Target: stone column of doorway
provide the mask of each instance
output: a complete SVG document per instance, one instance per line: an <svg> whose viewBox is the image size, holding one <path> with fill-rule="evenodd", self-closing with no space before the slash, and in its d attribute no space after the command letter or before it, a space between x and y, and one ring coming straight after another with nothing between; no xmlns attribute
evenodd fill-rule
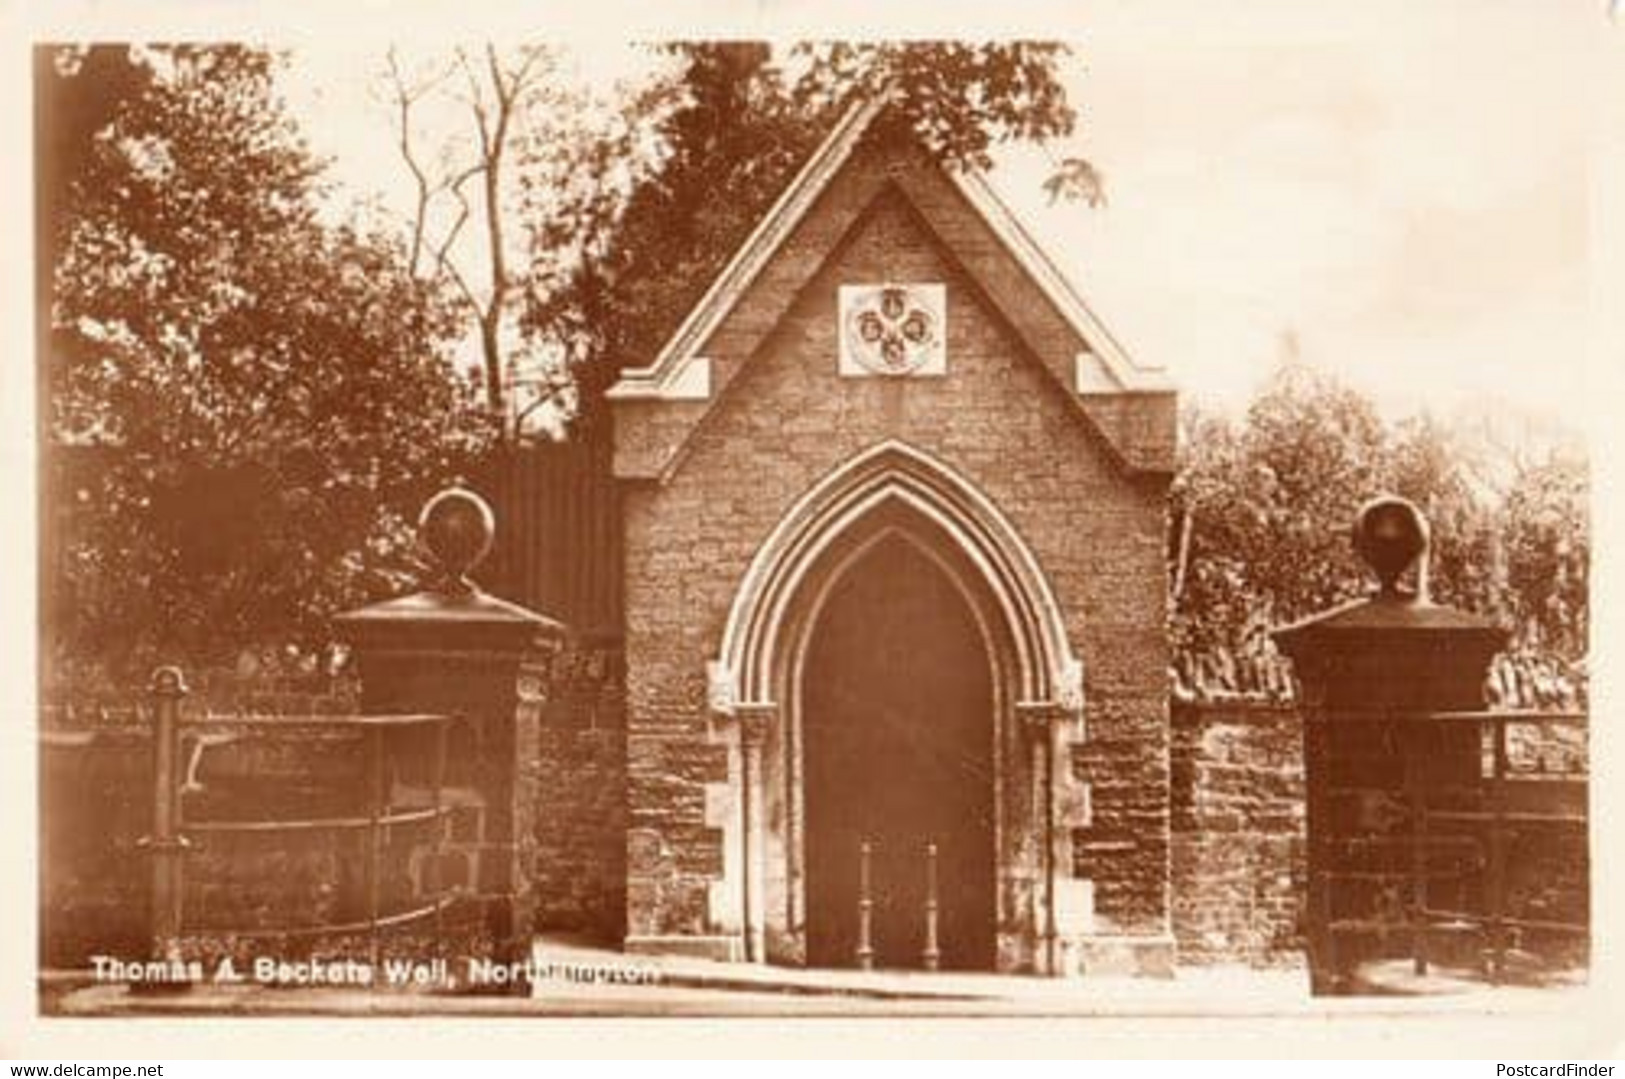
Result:
<svg viewBox="0 0 1625 1079"><path fill-rule="evenodd" d="M765 854L763 746L777 710L770 707L741 706L735 711L740 747L741 777L742 902L741 906L746 961L754 963L765 963L765 905L766 891Z"/></svg>

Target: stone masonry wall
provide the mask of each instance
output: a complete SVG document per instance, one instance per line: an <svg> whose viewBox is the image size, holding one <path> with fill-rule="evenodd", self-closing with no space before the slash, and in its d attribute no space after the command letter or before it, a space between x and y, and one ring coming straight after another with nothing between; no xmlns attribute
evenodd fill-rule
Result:
<svg viewBox="0 0 1625 1079"><path fill-rule="evenodd" d="M1173 925L1181 964L1244 963L1255 966L1302 964L1306 887L1304 776L1299 712L1292 702L1243 699L1204 701L1177 699L1172 703L1172 838ZM1507 910L1519 916L1546 921L1587 922L1589 867L1586 830L1571 822L1517 829L1509 835ZM1565 724L1514 724L1509 735L1509 797L1518 809L1583 819L1588 755L1583 731ZM1551 966L1583 964L1586 940L1577 934L1528 930L1519 945ZM1437 898L1443 906L1473 909L1484 902L1475 891L1483 882L1469 876L1465 893Z"/></svg>
<svg viewBox="0 0 1625 1079"><path fill-rule="evenodd" d="M618 942L624 930L625 898L626 756L623 662L619 642L575 642L556 660L554 693L543 714L537 762L525 771L536 782L535 850L531 870L536 889L536 928L540 931L566 931Z"/></svg>
<svg viewBox="0 0 1625 1079"><path fill-rule="evenodd" d="M728 778L729 751L709 730L704 663L715 656L733 594L754 553L793 501L842 463L885 439L901 439L961 471L1012 520L1050 579L1086 673L1088 741L1063 748L1060 773L1092 784L1090 825L1059 861L1095 881L1097 928L1103 933L1165 933L1168 907L1168 773L1163 480L1126 474L1057 383L951 253L951 246L992 245L991 234L967 223L948 246L896 191L875 198L828 263L817 269L820 228L875 190L864 178L897 166L871 147L858 153L719 330L706 352L727 392L695 433L675 472L662 485L630 485L626 498L629 821L629 934L694 934L717 931L708 914L707 889L720 875L724 856L718 814L708 811L706 787ZM837 376L837 285L878 281L944 281L948 287L947 376L899 380ZM783 317L769 316L770 290L796 271L813 274ZM643 445L666 436L652 418L627 436ZM737 343L765 331L748 364ZM945 204L955 196L940 177L934 189Z"/></svg>
<svg viewBox="0 0 1625 1079"><path fill-rule="evenodd" d="M1180 963L1241 962L1256 966L1300 963L1305 879L1304 775L1299 714L1294 706L1261 702L1198 703L1175 701L1171 709L1172 739L1173 921Z"/></svg>

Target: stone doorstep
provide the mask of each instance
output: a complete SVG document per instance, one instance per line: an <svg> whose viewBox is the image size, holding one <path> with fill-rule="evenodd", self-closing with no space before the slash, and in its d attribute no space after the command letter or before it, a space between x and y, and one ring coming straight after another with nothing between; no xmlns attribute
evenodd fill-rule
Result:
<svg viewBox="0 0 1625 1079"><path fill-rule="evenodd" d="M539 936L531 954L539 965L545 962L614 968L640 966L658 970L662 984L674 986L906 999L1007 999L1030 996L1049 997L1074 995L1082 982L1110 978L1173 978L1175 942L1165 937L1097 936L1071 952L1071 963L1083 974L1065 977L973 972L875 971L798 967L744 962L739 959L734 937L689 937L629 938L624 952L607 951L574 938Z"/></svg>
<svg viewBox="0 0 1625 1079"><path fill-rule="evenodd" d="M1125 976L1170 979L1176 975L1176 944L1171 936L1144 937L1107 935L1097 935L1061 943L1069 957L1066 961L1069 968L1080 972L1073 978L1105 975L1119 977Z"/></svg>
<svg viewBox="0 0 1625 1079"><path fill-rule="evenodd" d="M1317 998L1310 995L1307 972L1301 968L1256 968L1237 965L1176 967L1171 940L1164 951L1161 938L1097 937L1096 973L1062 977L984 973L815 969L727 961L693 955L629 953L572 937L538 936L531 955L537 963L596 965L608 968L653 967L660 980L650 989L703 989L809 998L846 998L966 1006L1032 1007L1036 1012L1110 1016L1158 1015L1269 1016L1310 1014L1433 1013L1562 1010L1573 997L1563 991L1480 986L1446 996ZM569 983L551 980L533 985L533 996L543 998Z"/></svg>

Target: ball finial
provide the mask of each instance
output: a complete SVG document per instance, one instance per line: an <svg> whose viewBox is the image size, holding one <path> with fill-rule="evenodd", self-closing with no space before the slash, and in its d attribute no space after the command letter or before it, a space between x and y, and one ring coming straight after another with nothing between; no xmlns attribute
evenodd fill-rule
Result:
<svg viewBox="0 0 1625 1079"><path fill-rule="evenodd" d="M1383 594L1394 595L1399 593L1398 578L1427 552L1429 544L1429 528L1425 517L1415 504L1398 496L1381 496L1366 503L1357 513L1353 529L1353 544L1356 551L1377 576Z"/></svg>
<svg viewBox="0 0 1625 1079"><path fill-rule="evenodd" d="M431 497L424 506L419 518L418 529L421 541L434 561L439 572L440 586L452 591L467 592L474 588L467 575L488 553L492 545L495 531L494 513L487 501L463 485L462 479L454 479L451 485Z"/></svg>
<svg viewBox="0 0 1625 1079"><path fill-rule="evenodd" d="M181 668L177 666L161 666L153 671L149 684L149 693L161 697L180 697L188 695L190 691Z"/></svg>

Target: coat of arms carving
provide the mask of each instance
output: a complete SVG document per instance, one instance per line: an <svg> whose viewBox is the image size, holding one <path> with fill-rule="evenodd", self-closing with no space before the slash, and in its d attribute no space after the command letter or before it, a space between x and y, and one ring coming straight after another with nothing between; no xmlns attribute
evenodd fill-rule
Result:
<svg viewBox="0 0 1625 1079"><path fill-rule="evenodd" d="M842 285L839 291L840 339L840 374L853 377L939 375L946 373L946 329L945 288L941 283L921 284L888 283L875 285Z"/></svg>

